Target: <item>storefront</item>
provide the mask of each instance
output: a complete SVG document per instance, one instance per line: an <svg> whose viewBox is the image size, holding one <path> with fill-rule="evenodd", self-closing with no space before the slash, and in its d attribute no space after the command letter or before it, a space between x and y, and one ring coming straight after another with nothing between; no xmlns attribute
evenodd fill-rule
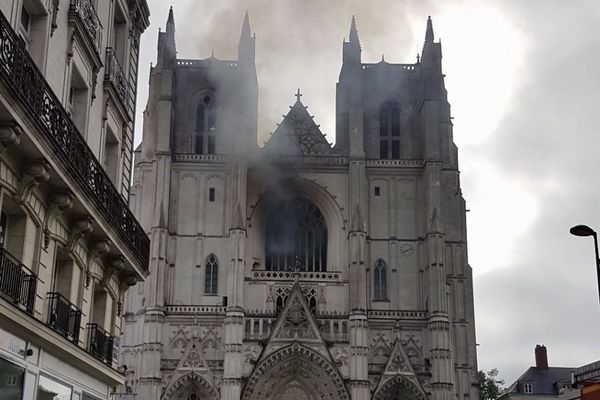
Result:
<svg viewBox="0 0 600 400"><path fill-rule="evenodd" d="M41 352L30 343L7 331L0 329L0 400L105 400L110 399L110 388L104 383L78 370L48 353Z"/></svg>

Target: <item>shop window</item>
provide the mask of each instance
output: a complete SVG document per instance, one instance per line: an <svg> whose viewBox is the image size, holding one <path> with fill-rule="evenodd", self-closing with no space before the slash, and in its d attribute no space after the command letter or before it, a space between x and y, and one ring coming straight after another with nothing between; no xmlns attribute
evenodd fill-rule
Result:
<svg viewBox="0 0 600 400"><path fill-rule="evenodd" d="M56 400L58 399L63 400L70 400L72 397L72 388L52 379L44 376L40 376L38 386L36 400Z"/></svg>
<svg viewBox="0 0 600 400"><path fill-rule="evenodd" d="M21 400L23 395L23 385L25 369L18 366L0 357L0 399L7 400Z"/></svg>

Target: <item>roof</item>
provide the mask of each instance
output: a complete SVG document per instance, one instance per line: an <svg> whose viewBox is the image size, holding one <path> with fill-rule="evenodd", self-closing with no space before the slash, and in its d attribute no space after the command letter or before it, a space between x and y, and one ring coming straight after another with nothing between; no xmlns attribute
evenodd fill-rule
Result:
<svg viewBox="0 0 600 400"><path fill-rule="evenodd" d="M527 383L533 383L533 393L529 393L527 394L540 395L559 395L560 389L567 385L571 385L571 372L576 368L566 367L550 367L547 369L540 369L536 367L530 367L511 385L509 387L504 394L516 394L518 393L525 394L523 390L523 385Z"/></svg>

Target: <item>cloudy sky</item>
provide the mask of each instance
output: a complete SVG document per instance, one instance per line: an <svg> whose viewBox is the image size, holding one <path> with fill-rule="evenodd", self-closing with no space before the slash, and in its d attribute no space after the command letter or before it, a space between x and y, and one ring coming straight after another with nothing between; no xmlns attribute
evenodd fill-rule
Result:
<svg viewBox="0 0 600 400"><path fill-rule="evenodd" d="M454 139L459 148L463 192L468 204L469 260L473 268L479 364L482 370L497 367L508 385L533 362L533 349L536 344L547 345L550 365L570 367L600 359L600 312L592 238L573 238L568 232L571 225L585 223L600 230L600 164L600 5L597 0L373 0L279 0L275 1L257 0L174 0L178 58L207 58L213 49L216 58L235 59L244 10L249 10L252 29L257 38L256 56L259 84L259 132L264 140L293 102L296 89L301 87L304 103L333 143L334 137L335 86L341 64L341 43L347 35L351 16L356 15L364 62L378 62L384 53L387 62L413 63L422 44L427 16L432 15L436 39L442 40L444 73L454 118ZM155 60L157 29L164 26L170 3L164 0L149 0L152 23L142 40L138 119L146 102L149 64ZM138 142L141 124L138 120Z"/></svg>

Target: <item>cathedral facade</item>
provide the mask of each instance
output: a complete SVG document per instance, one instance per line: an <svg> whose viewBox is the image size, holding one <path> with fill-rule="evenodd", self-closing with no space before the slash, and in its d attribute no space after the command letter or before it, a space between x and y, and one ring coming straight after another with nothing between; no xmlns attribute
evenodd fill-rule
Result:
<svg viewBox="0 0 600 400"><path fill-rule="evenodd" d="M441 46L428 19L423 51L415 64L364 63L354 18L348 41L343 42L343 62L337 86L335 145L330 145L297 94L296 101L263 147L257 146L258 93L255 63L255 40L246 14L242 27L238 60L180 59L176 56L174 17L171 9L165 31L159 34L157 64L151 69L149 101L144 117L143 141L136 154L132 208L151 238L150 278L127 292L122 353L128 388L144 400L244 399L307 400L478 399L477 370L471 269L467 260L465 206L460 187L457 154L441 66Z"/></svg>

